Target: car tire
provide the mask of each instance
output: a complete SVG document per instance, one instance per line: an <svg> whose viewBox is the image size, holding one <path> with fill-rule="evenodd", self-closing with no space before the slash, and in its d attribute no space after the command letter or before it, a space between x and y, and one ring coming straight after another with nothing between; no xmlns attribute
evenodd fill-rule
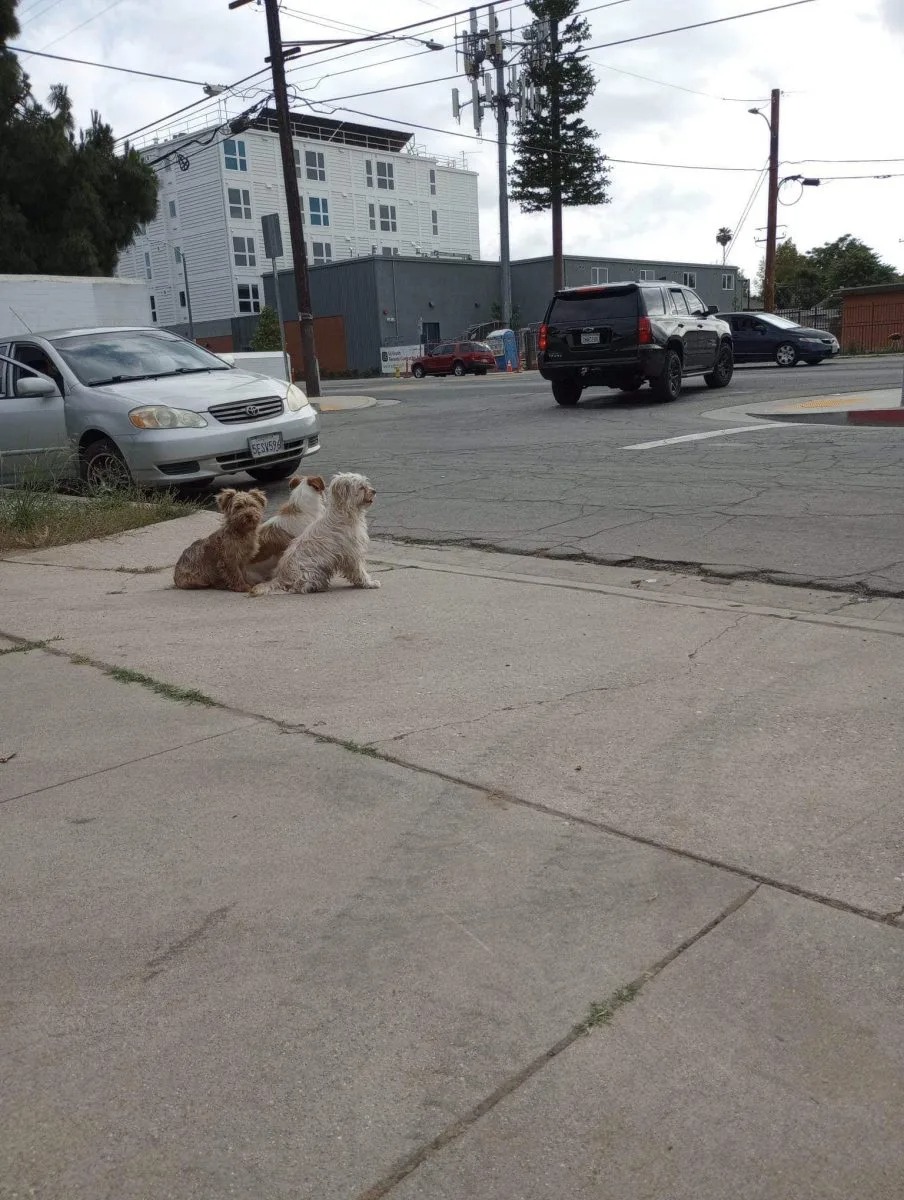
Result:
<svg viewBox="0 0 904 1200"><path fill-rule="evenodd" d="M552 382L553 397L558 405L566 407L574 406L578 403L583 389L579 381L572 379L568 379Z"/></svg>
<svg viewBox="0 0 904 1200"><path fill-rule="evenodd" d="M477 370L473 373L478 376L487 376L487 369L482 368Z"/></svg>
<svg viewBox="0 0 904 1200"><path fill-rule="evenodd" d="M412 369L412 376L417 379L423 379L426 373L422 365L416 364Z"/></svg>
<svg viewBox="0 0 904 1200"><path fill-rule="evenodd" d="M777 348L775 352L775 362L781 367L789 368L793 367L797 364L799 357L799 353L797 347L792 343L781 343Z"/></svg>
<svg viewBox="0 0 904 1200"><path fill-rule="evenodd" d="M464 364L460 361L455 361L453 365L453 374L457 377L463 377L467 372Z"/></svg>
<svg viewBox="0 0 904 1200"><path fill-rule="evenodd" d="M289 478L296 473L300 466L303 457L299 456L289 461L277 464L248 469L247 473L256 481L264 484L278 482Z"/></svg>
<svg viewBox="0 0 904 1200"><path fill-rule="evenodd" d="M816 359L808 359L804 360L806 365L810 366L819 365L826 361L824 358L820 358Z"/></svg>
<svg viewBox="0 0 904 1200"><path fill-rule="evenodd" d="M732 349L730 345L725 343L720 347L713 371L704 375L704 382L711 388L722 388L728 386L733 376L734 364Z"/></svg>
<svg viewBox="0 0 904 1200"><path fill-rule="evenodd" d="M662 373L651 381L651 390L658 400L666 402L674 402L680 396L682 383L682 363L678 352L669 347L665 352Z"/></svg>
<svg viewBox="0 0 904 1200"><path fill-rule="evenodd" d="M107 438L101 438L91 443L82 450L80 463L83 482L89 490L98 491L128 490L134 488L132 476L124 457L114 442Z"/></svg>

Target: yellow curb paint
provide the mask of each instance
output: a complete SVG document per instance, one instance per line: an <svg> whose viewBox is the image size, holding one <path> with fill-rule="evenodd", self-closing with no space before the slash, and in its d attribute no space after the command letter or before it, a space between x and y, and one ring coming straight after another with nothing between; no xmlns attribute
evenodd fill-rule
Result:
<svg viewBox="0 0 904 1200"><path fill-rule="evenodd" d="M818 408L845 408L853 405L873 403L869 397L853 396L844 396L836 398L815 399L792 406L794 410L804 410Z"/></svg>

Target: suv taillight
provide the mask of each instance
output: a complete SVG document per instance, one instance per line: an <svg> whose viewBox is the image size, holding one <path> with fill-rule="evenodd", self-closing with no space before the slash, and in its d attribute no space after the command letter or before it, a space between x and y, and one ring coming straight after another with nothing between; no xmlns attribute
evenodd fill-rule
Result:
<svg viewBox="0 0 904 1200"><path fill-rule="evenodd" d="M653 343L653 334L650 319L645 316L641 316L638 321L637 339L639 345L648 345Z"/></svg>
<svg viewBox="0 0 904 1200"><path fill-rule="evenodd" d="M546 351L548 344L548 327L546 324L542 324L539 329L538 338L538 349L541 351Z"/></svg>

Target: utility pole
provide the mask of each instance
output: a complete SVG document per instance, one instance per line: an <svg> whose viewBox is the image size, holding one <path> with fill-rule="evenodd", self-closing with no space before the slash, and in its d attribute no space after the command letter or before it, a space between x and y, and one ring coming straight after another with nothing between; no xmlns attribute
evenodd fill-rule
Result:
<svg viewBox="0 0 904 1200"><path fill-rule="evenodd" d="M293 261L298 315L304 364L305 386L308 398L317 398L321 396L319 367L317 359L306 247L304 237L301 204L295 167L290 112L285 74L284 57L287 52L283 50L279 16L279 0L263 0L266 16L275 109L276 109L290 238ZM230 0L229 9L241 7L253 0ZM278 289L278 276L273 281Z"/></svg>
<svg viewBox="0 0 904 1200"><path fill-rule="evenodd" d="M561 116L559 87L557 83L550 91L551 151L551 185L550 189L551 209L551 230L553 269L553 290L557 291L564 287L563 229L561 164L560 146L561 142ZM553 65L559 62L559 40L558 21L552 18L549 23L549 52Z"/></svg>
<svg viewBox="0 0 904 1200"><path fill-rule="evenodd" d="M510 80L507 88L505 76L505 43L493 6L488 5L488 29L478 30L477 9L470 9L470 31L461 35L464 70L472 84L472 100L461 103L457 87L452 93L453 113L456 120L460 120L461 109L471 103L473 110L475 131L481 133L483 108L494 108L496 117L499 208L502 327L509 328L512 320L511 274L509 221L507 141L509 106L522 104L521 90L515 67L510 68ZM480 94L479 83L482 63L489 61L495 71L495 87L492 73L484 74L484 95Z"/></svg>
<svg viewBox="0 0 904 1200"><path fill-rule="evenodd" d="M775 311L775 287L777 232L777 215L779 184L779 146L780 90L774 88L771 92L771 104L769 124L770 134L767 223L763 305L766 312Z"/></svg>

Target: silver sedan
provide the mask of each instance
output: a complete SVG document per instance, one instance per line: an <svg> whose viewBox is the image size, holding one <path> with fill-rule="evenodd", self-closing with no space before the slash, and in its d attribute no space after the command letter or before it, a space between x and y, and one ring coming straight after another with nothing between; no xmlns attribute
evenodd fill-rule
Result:
<svg viewBox="0 0 904 1200"><path fill-rule="evenodd" d="M170 332L152 328L99 328L0 338L0 484L12 484L34 476L56 478L76 472L89 484L158 487L204 484L219 476L245 471L261 483L287 478L296 471L302 458L319 451L319 416L296 385L236 369L228 361Z"/></svg>

